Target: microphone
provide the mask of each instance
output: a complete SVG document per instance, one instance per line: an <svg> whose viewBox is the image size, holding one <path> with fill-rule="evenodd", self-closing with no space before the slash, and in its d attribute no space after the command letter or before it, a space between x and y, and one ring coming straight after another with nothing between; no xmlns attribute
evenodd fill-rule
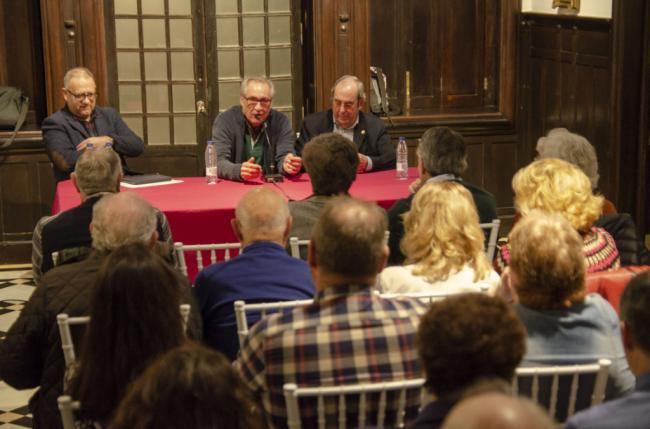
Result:
<svg viewBox="0 0 650 429"><path fill-rule="evenodd" d="M264 181L273 183L278 182L282 182L283 178L282 174L278 173L276 163L275 161L276 149L275 145L271 143L268 132L268 126L266 120L263 124L263 132L265 136L270 151L267 150L267 154L270 152L271 158L269 161L269 171L265 173L263 177Z"/></svg>

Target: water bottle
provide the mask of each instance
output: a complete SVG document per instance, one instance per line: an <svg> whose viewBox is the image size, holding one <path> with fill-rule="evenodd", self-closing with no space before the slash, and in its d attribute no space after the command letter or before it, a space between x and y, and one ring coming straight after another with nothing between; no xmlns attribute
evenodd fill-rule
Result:
<svg viewBox="0 0 650 429"><path fill-rule="evenodd" d="M400 136L396 152L397 157L396 170L396 175L399 180L404 180L408 178L408 150L405 138L404 136Z"/></svg>
<svg viewBox="0 0 650 429"><path fill-rule="evenodd" d="M216 150L215 141L209 140L207 143L205 153L206 179L207 183L210 185L217 184L217 154Z"/></svg>

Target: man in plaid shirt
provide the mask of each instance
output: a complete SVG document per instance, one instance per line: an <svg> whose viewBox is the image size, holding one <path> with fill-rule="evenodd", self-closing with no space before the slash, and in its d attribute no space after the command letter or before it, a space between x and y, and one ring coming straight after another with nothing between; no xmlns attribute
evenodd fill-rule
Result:
<svg viewBox="0 0 650 429"><path fill-rule="evenodd" d="M414 341L420 316L427 310L425 305L414 299L383 299L372 292L376 276L384 267L389 252L384 238L387 224L384 212L374 204L364 202L348 197L337 197L329 201L314 229L309 250L309 262L317 289L317 295L314 303L283 314L276 314L261 320L251 330L235 366L257 397L274 427L287 427L283 387L284 383L295 383L299 386L323 386L399 380L421 377L421 373ZM299 403L303 427L316 427L316 402L306 400ZM407 419L415 413L419 404L419 392L412 392L407 397ZM394 418L397 399L389 394L388 401L387 422ZM348 418L356 422L356 403L347 402ZM326 401L327 416L336 419L336 403ZM377 397L368 398L367 409L371 410L377 407Z"/></svg>

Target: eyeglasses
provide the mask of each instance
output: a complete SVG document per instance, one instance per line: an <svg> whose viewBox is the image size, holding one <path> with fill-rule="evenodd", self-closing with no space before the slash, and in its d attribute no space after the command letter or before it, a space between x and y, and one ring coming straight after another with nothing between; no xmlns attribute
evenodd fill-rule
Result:
<svg viewBox="0 0 650 429"><path fill-rule="evenodd" d="M269 104L270 106L272 100L268 98L264 98L260 99L255 97L245 97L248 106L253 107L257 105L258 103L263 107L269 107Z"/></svg>
<svg viewBox="0 0 650 429"><path fill-rule="evenodd" d="M97 92L91 93L80 93L78 94L66 89L66 92L76 99L75 100L80 102L86 98L88 98L88 100L93 101L95 100L97 96Z"/></svg>

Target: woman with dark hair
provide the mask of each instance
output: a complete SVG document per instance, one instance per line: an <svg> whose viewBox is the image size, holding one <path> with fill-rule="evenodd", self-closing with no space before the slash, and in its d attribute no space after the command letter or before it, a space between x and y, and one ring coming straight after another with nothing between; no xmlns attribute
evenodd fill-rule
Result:
<svg viewBox="0 0 650 429"><path fill-rule="evenodd" d="M250 392L236 373L225 356L198 344L188 342L187 344L168 352L155 361L131 386L120 404L108 429L153 429L176 428L217 429L221 428L236 429L251 429L263 427L260 411L254 405Z"/></svg>
<svg viewBox="0 0 650 429"><path fill-rule="evenodd" d="M80 417L84 420L103 423L109 420L129 384L157 357L167 351L182 344L185 340L180 310L182 281L172 267L143 244L132 244L115 249L100 268L90 309L90 320L81 350L78 364L68 390L71 396L82 403Z"/></svg>

